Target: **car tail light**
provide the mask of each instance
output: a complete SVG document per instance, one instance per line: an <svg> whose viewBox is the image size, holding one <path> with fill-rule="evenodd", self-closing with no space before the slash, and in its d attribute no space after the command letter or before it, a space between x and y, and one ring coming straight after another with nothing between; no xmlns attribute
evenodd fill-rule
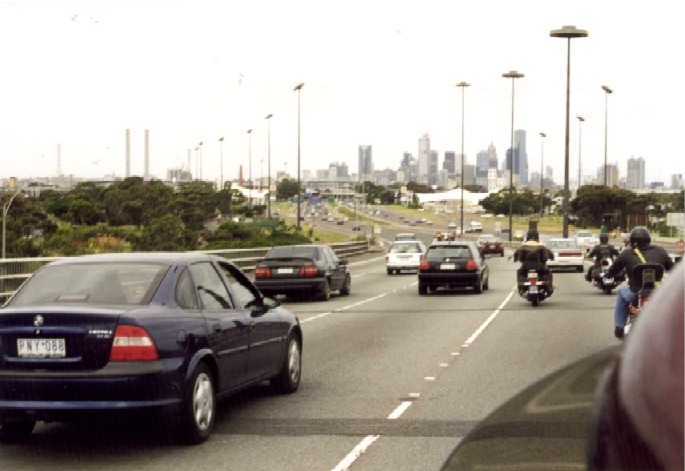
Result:
<svg viewBox="0 0 685 471"><path fill-rule="evenodd" d="M112 348L110 354L110 361L122 362L127 361L155 361L159 359L158 353L155 345L149 333L143 328L138 326L124 325L120 325L116 327Z"/></svg>
<svg viewBox="0 0 685 471"><path fill-rule="evenodd" d="M466 270L471 271L477 270L477 265L475 261L475 260L470 259L472 260L468 260L466 264Z"/></svg>
<svg viewBox="0 0 685 471"><path fill-rule="evenodd" d="M270 278L271 276L271 271L269 267L265 266L257 266L255 272L255 278Z"/></svg>
<svg viewBox="0 0 685 471"><path fill-rule="evenodd" d="M423 271L428 270L430 267L430 265L428 261L424 259L420 261L419 269Z"/></svg>
<svg viewBox="0 0 685 471"><path fill-rule="evenodd" d="M318 275L318 267L315 265L305 265L299 268L299 276L308 277L314 277Z"/></svg>
<svg viewBox="0 0 685 471"><path fill-rule="evenodd" d="M388 262L389 261L389 257L387 254L385 257L385 262Z"/></svg>

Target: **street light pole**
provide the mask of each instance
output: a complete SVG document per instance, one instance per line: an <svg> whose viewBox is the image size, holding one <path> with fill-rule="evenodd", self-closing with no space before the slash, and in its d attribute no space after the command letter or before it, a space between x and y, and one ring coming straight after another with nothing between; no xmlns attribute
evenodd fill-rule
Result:
<svg viewBox="0 0 685 471"><path fill-rule="evenodd" d="M541 140L541 165L540 180L541 178L540 186L541 190L540 191L540 213L541 219L544 214L543 198L544 188L544 138L546 137L546 133L540 132Z"/></svg>
<svg viewBox="0 0 685 471"><path fill-rule="evenodd" d="M271 158L271 151L270 128L270 121L274 114L268 114L265 118L267 121L267 174L268 172L267 179L268 184L267 199L267 216L269 220L271 217L271 206L270 202L271 198L270 191L271 193L271 172L270 168Z"/></svg>
<svg viewBox="0 0 685 471"><path fill-rule="evenodd" d="M252 206L252 175L251 146L251 137L252 129L248 129L247 133L248 137L248 179L249 183L248 198L248 206L251 210Z"/></svg>
<svg viewBox="0 0 685 471"><path fill-rule="evenodd" d="M22 190L17 190L10 198L7 202L3 204L3 214L2 237L2 259L6 259L6 222L8 213L11 206L15 198Z"/></svg>
<svg viewBox="0 0 685 471"><path fill-rule="evenodd" d="M203 173L203 159L202 154L203 156L202 150L203 142L200 142L198 148L199 146L199 157L200 163L199 161L200 166L199 169L200 175L199 173L200 179L201 181L203 177L202 171Z"/></svg>
<svg viewBox="0 0 685 471"><path fill-rule="evenodd" d="M220 137L222 138L219 138L220 146L220 170L219 187L219 191L223 190L223 160L223 143L224 137Z"/></svg>
<svg viewBox="0 0 685 471"><path fill-rule="evenodd" d="M297 91L297 186L297 223L296 227L298 231L301 229L300 219L301 213L301 177L300 168L301 162L300 153L301 149L300 144L300 92L305 83L299 83L294 87L293 91Z"/></svg>
<svg viewBox="0 0 685 471"><path fill-rule="evenodd" d="M604 186L606 187L608 183L607 176L607 169L608 171L607 162L607 151L608 117L608 95L614 92L612 89L605 85L600 86L605 93L605 121L604 156Z"/></svg>
<svg viewBox="0 0 685 471"><path fill-rule="evenodd" d="M461 88L462 92L462 102L461 145L461 204L460 227L460 237L463 237L464 231L464 163L465 159L464 150L464 91L466 87L470 86L470 84L463 81L455 85Z"/></svg>
<svg viewBox="0 0 685 471"><path fill-rule="evenodd" d="M514 159L514 105L515 79L524 77L524 74L513 70L512 71L502 74L503 78L512 78L512 101L511 124L510 156L510 170L509 168L510 178L509 203L509 242L513 241L512 240L513 213L513 181Z"/></svg>
<svg viewBox="0 0 685 471"><path fill-rule="evenodd" d="M569 193L569 136L570 132L569 125L570 103L570 66L571 44L571 38L588 37L588 31L578 29L574 26L564 26L560 29L550 31L550 37L559 37L567 39L567 74L565 132L565 154L564 177L563 214L563 237L568 238Z"/></svg>
<svg viewBox="0 0 685 471"><path fill-rule="evenodd" d="M582 146L582 123L586 120L581 116L577 116L579 123L579 150L578 173L578 189L580 189L582 182L582 168L581 164Z"/></svg>

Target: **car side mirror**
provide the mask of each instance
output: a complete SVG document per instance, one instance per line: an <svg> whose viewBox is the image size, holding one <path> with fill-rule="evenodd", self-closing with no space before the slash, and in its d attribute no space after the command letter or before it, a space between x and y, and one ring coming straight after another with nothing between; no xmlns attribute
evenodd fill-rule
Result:
<svg viewBox="0 0 685 471"><path fill-rule="evenodd" d="M347 266L348 265L348 261L346 260L339 260L339 265L343 266Z"/></svg>

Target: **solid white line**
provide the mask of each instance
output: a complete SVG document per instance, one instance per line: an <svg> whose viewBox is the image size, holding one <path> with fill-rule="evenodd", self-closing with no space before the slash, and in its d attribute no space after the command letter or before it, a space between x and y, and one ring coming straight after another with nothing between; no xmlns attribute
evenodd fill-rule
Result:
<svg viewBox="0 0 685 471"><path fill-rule="evenodd" d="M515 291L512 291L503 302L483 323L462 345L462 347L467 347L471 345L476 339L495 318L501 311L502 308L506 305L513 295Z"/></svg>
<svg viewBox="0 0 685 471"><path fill-rule="evenodd" d="M399 418L412 404L412 402L410 401L404 401L386 418L388 419L395 420Z"/></svg>
<svg viewBox="0 0 685 471"><path fill-rule="evenodd" d="M322 313L307 319L301 320L300 323L301 324L316 320L327 316L333 313L333 311L329 311L329 312Z"/></svg>
<svg viewBox="0 0 685 471"><path fill-rule="evenodd" d="M379 256L381 257L376 257L374 258L361 261L353 262L354 263L349 263L348 266L351 266L363 264L367 263L384 259L385 256Z"/></svg>
<svg viewBox="0 0 685 471"><path fill-rule="evenodd" d="M431 376L423 378L427 381L435 381L435 377L432 377Z"/></svg>
<svg viewBox="0 0 685 471"><path fill-rule="evenodd" d="M369 435L362 440L343 460L338 463L338 465L331 471L347 471L350 467L368 448L372 444L381 436L379 435Z"/></svg>

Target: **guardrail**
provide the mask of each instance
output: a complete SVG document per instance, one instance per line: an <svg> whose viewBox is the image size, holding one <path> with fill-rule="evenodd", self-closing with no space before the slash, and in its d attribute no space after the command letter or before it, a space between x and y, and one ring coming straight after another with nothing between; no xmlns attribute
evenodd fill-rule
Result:
<svg viewBox="0 0 685 471"><path fill-rule="evenodd" d="M12 295L16 289L40 267L51 262L66 257L36 257L29 258L0 259L0 303L2 303ZM224 249L196 251L202 253L212 254L228 259L246 272L252 272L257 262L263 258L271 247L260 247L247 249ZM369 251L369 245L367 241L357 241L333 244L329 245L340 258L344 259L348 257L365 253Z"/></svg>

